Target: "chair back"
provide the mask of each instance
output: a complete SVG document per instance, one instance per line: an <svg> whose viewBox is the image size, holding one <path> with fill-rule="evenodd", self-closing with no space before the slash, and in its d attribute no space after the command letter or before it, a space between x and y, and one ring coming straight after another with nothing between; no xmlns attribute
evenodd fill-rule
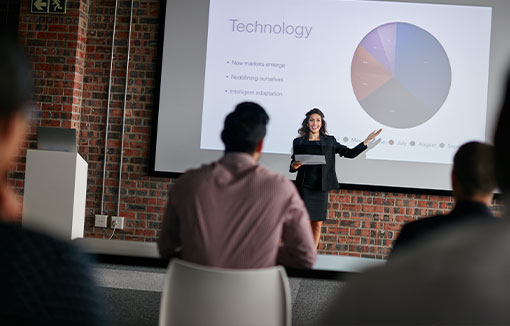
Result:
<svg viewBox="0 0 510 326"><path fill-rule="evenodd" d="M288 280L285 270L280 266L258 269L227 269L212 267L208 267L176 259L172 259L169 265L165 279L160 308L159 325L284 325L291 326L291 316L290 293Z"/></svg>

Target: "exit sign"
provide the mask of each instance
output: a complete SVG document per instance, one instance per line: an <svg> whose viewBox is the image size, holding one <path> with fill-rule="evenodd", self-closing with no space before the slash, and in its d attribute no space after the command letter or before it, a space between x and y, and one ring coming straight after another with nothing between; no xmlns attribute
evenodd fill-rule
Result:
<svg viewBox="0 0 510 326"><path fill-rule="evenodd" d="M64 14L66 11L66 0L31 0L31 13L51 13Z"/></svg>

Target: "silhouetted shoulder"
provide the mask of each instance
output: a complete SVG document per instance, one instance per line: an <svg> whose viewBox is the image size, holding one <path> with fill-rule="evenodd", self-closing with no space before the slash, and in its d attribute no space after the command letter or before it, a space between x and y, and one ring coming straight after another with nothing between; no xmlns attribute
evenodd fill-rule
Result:
<svg viewBox="0 0 510 326"><path fill-rule="evenodd" d="M101 325L105 324L106 317L99 291L93 280L87 257L83 254L72 244L57 240L40 233L23 229L21 227L0 223L0 260L2 261L0 291L3 303L0 307L0 315L14 324L77 325Z"/></svg>

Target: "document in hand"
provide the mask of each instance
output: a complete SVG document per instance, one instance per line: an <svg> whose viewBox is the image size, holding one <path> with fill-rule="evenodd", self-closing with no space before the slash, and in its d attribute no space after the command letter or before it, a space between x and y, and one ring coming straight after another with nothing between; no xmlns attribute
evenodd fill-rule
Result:
<svg viewBox="0 0 510 326"><path fill-rule="evenodd" d="M305 165L322 165L326 164L325 156L323 155L312 155L298 154L300 155L295 155L295 161L299 161Z"/></svg>

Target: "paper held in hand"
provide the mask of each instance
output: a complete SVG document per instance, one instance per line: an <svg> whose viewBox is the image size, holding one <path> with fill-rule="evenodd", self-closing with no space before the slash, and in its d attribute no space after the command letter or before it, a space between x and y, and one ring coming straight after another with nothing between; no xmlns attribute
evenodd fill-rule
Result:
<svg viewBox="0 0 510 326"><path fill-rule="evenodd" d="M295 161L299 161L305 165L322 165L326 164L325 156L323 155L307 155L301 154L299 155L295 155Z"/></svg>

